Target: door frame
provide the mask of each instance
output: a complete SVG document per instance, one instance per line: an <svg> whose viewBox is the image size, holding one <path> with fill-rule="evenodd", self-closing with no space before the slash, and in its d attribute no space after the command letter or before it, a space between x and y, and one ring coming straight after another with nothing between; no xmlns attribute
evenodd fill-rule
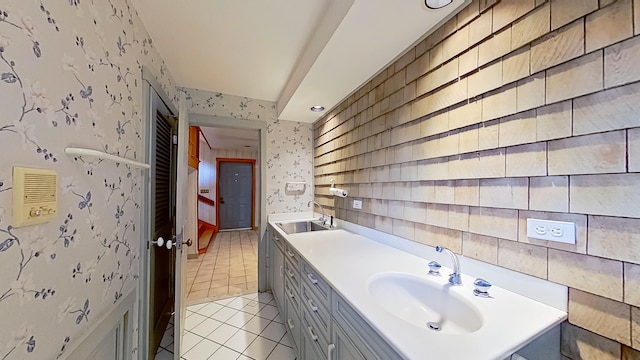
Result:
<svg viewBox="0 0 640 360"><path fill-rule="evenodd" d="M223 158L216 158L216 194L218 198L218 205L216 208L216 224L219 230L220 228L220 219L219 214L220 204L220 185L219 187L220 179L220 167L221 163L250 163L252 166L252 195L251 218L251 228L256 231L255 220L255 214L256 192L256 168L255 170L256 160L254 159L245 159Z"/></svg>
<svg viewBox="0 0 640 360"><path fill-rule="evenodd" d="M259 148L258 159L260 166L260 178L259 182L260 190L260 198L255 200L259 203L259 215L260 221L258 227L258 291L267 291L267 265L266 261L267 247L267 239L265 235L267 227L266 199L266 156L266 145L267 121L241 119L202 114L189 113L189 125L215 127L222 127L246 129L259 131Z"/></svg>
<svg viewBox="0 0 640 360"><path fill-rule="evenodd" d="M147 170L142 177L141 186L141 192L143 199L140 214L140 220L141 226L139 248L139 258L138 303L137 309L138 327L138 359L149 359L148 349L149 331L149 282L150 262L146 252L151 236L151 218L147 214L155 206L151 190L150 183L156 175ZM154 155L151 150L155 135L150 119L155 119L155 115L158 110L163 108L173 116L178 116L178 110L167 95L149 68L142 66L142 102L141 117L144 128L144 135L142 141L145 162L150 164Z"/></svg>

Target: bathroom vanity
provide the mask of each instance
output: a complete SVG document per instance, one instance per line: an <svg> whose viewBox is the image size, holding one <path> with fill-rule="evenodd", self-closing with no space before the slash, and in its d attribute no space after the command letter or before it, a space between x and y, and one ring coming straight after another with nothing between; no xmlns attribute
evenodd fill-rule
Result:
<svg viewBox="0 0 640 360"><path fill-rule="evenodd" d="M439 274L429 274L428 260L343 229L324 230L316 224L313 230L308 219L284 220L280 217L276 222L270 218L268 232L268 258L269 282L276 302L298 358L307 360L324 359L364 359L368 360L423 359L504 359L555 327L567 318L566 312L553 307L495 286L488 290L488 298L474 295L473 277L467 276L462 268L461 285L451 285L448 280L449 264L443 263Z"/></svg>

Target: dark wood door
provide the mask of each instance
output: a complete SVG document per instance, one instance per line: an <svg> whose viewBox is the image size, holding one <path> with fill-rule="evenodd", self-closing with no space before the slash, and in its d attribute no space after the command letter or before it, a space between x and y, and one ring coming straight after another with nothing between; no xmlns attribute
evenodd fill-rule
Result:
<svg viewBox="0 0 640 360"><path fill-rule="evenodd" d="M173 137L177 132L177 125L175 119L168 118L159 113L156 117L154 160L152 165L155 169L155 180L151 184L154 203L152 219L152 236L156 242L161 236L165 243L169 240L173 240L175 233L176 183L176 147L173 143ZM175 248L169 249L165 245L161 246L150 246L150 264L149 321L149 356L155 356L173 310L175 291Z"/></svg>

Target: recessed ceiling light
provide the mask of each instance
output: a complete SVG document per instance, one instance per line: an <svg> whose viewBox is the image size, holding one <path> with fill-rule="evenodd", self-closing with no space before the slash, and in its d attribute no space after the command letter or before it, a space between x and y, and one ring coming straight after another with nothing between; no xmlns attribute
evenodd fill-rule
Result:
<svg viewBox="0 0 640 360"><path fill-rule="evenodd" d="M310 108L310 110L316 112L320 112L324 110L326 108L323 106L319 105L315 105Z"/></svg>
<svg viewBox="0 0 640 360"><path fill-rule="evenodd" d="M452 0L425 0L425 6L430 9L438 9L448 5L452 3Z"/></svg>

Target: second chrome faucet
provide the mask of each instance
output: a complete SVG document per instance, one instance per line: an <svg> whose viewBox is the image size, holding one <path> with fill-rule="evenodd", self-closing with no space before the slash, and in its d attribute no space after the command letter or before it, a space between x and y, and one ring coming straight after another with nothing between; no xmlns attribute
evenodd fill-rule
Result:
<svg viewBox="0 0 640 360"><path fill-rule="evenodd" d="M323 206L314 200L312 200L308 202L308 207L311 207L312 204L314 204L320 207L322 214L321 218L318 220L323 224L321 225L326 225L327 218L326 218Z"/></svg>
<svg viewBox="0 0 640 360"><path fill-rule="evenodd" d="M452 261L453 265L453 273L449 275L449 283L453 285L461 285L462 283L460 272L460 263L457 255L450 250L446 248L441 246L437 246L436 251L440 253L444 252L449 255Z"/></svg>

